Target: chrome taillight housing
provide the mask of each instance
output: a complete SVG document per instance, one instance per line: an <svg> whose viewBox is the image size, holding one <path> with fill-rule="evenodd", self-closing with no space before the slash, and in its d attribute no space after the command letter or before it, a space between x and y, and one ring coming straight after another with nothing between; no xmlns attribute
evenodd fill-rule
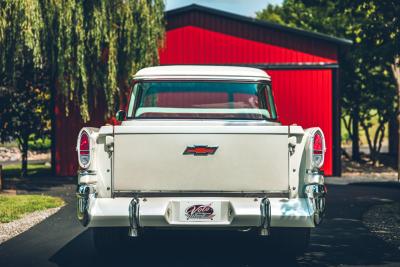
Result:
<svg viewBox="0 0 400 267"><path fill-rule="evenodd" d="M309 148L311 152L311 163L313 168L320 168L323 166L325 153L326 149L325 140L323 133L319 128L316 128L316 129L312 131L311 136L310 148Z"/></svg>
<svg viewBox="0 0 400 267"><path fill-rule="evenodd" d="M82 129L79 134L78 139L77 147L78 157L78 161L81 168L86 169L88 168L91 162L91 145L90 134L86 129Z"/></svg>

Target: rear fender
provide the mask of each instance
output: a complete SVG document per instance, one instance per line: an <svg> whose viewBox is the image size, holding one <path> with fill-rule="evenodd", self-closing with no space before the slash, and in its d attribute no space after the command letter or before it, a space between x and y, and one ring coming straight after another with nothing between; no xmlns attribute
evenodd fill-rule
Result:
<svg viewBox="0 0 400 267"><path fill-rule="evenodd" d="M323 175L317 170L313 171L312 162L312 153L313 137L315 132L319 131L323 134L322 130L318 127L309 128L304 130L299 126L293 125L288 127L290 127L288 144L289 148L289 175L290 187L289 189L291 198L300 197L306 197L304 189L307 184L316 183L323 185L324 181Z"/></svg>
<svg viewBox="0 0 400 267"><path fill-rule="evenodd" d="M112 151L111 153L110 148L106 143L106 136L112 136L112 126L104 126L100 128L92 128L86 127L81 130L82 131L86 130L89 134L91 145L91 162L87 169L83 169L81 168L78 172L78 183L81 185L91 185L95 186L96 190L96 197L111 197L112 173Z"/></svg>

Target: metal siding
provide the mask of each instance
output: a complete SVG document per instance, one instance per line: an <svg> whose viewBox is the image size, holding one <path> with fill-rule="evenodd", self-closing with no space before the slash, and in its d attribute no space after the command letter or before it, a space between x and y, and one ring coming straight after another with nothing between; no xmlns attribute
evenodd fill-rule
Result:
<svg viewBox="0 0 400 267"><path fill-rule="evenodd" d="M341 176L341 130L340 126L341 120L341 101L339 83L339 73L338 69L333 69L332 72L332 129L332 136L337 138L333 138L332 151L333 155L332 162L332 175L337 176Z"/></svg>
<svg viewBox="0 0 400 267"><path fill-rule="evenodd" d="M274 96L276 103L279 119L284 125L297 124L305 128L314 127L319 126L323 131L326 139L327 149L324 170L327 175L332 175L332 158L333 154L332 145L333 144L332 135L333 130L332 125L332 70L326 69L322 70L268 70L267 72L271 77Z"/></svg>
<svg viewBox="0 0 400 267"><path fill-rule="evenodd" d="M66 115L63 101L57 98L55 110L56 122L56 128L55 132L56 136L55 159L55 164L54 168L56 175L63 176L72 176L76 175L78 167L78 162L76 149L76 143L79 131L83 127L99 127L105 124L104 116L105 112L105 108L101 108L100 102L95 112L91 112L91 121L84 123L81 118L79 110L71 104L69 106L69 111Z"/></svg>
<svg viewBox="0 0 400 267"><path fill-rule="evenodd" d="M187 26L175 29L167 31L165 45L160 51L160 64L221 64L246 63L250 64L265 63L329 63L337 63L336 59L313 54L306 51L305 44L300 43L296 45L302 50L294 50L289 46L285 47L263 42L246 39L214 31L208 30L193 26ZM282 35L286 44L290 41L286 35Z"/></svg>
<svg viewBox="0 0 400 267"><path fill-rule="evenodd" d="M277 54L272 55L268 62L277 62L281 63L288 62L337 62L337 47L335 44L322 40L307 37L280 31L279 30L255 25L231 19L197 11L192 11L184 14L180 14L172 17L168 17L167 28L167 40L169 32L189 26L223 34L225 35L253 41L287 49L288 50L279 50ZM251 57L247 63L250 63L256 57ZM250 53L253 53L252 47L246 47L250 49ZM296 52L303 52L302 56ZM207 40L210 37L206 36Z"/></svg>

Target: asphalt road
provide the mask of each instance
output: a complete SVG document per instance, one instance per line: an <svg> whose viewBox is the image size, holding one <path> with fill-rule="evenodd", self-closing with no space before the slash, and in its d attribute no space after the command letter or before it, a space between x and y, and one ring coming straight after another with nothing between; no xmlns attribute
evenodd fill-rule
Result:
<svg viewBox="0 0 400 267"><path fill-rule="evenodd" d="M232 238L223 234L214 239L210 234L201 236L197 238L173 237L169 236L161 238L153 237L135 247L129 247L122 255L117 255L112 252L104 258L97 255L92 245L91 232L79 225L75 218L75 206L72 192L67 192L65 196L69 204L58 213L26 232L0 245L0 267L13 266L115 266L339 266L400 266L400 249L392 246L376 237L367 230L361 221L362 214L372 205L392 201L400 201L400 187L392 184L361 184L359 185L329 185L328 209L324 223L312 232L311 244L306 254L302 257L292 259L269 246L261 246L250 237L238 237Z"/></svg>

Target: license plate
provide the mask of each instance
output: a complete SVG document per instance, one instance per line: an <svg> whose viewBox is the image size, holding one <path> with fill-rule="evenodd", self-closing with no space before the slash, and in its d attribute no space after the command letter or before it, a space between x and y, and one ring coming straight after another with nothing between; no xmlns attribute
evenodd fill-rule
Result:
<svg viewBox="0 0 400 267"><path fill-rule="evenodd" d="M221 221L221 202L203 202L185 201L181 201L180 204L180 208L179 221L189 221L202 222L206 221L211 222L216 222Z"/></svg>

